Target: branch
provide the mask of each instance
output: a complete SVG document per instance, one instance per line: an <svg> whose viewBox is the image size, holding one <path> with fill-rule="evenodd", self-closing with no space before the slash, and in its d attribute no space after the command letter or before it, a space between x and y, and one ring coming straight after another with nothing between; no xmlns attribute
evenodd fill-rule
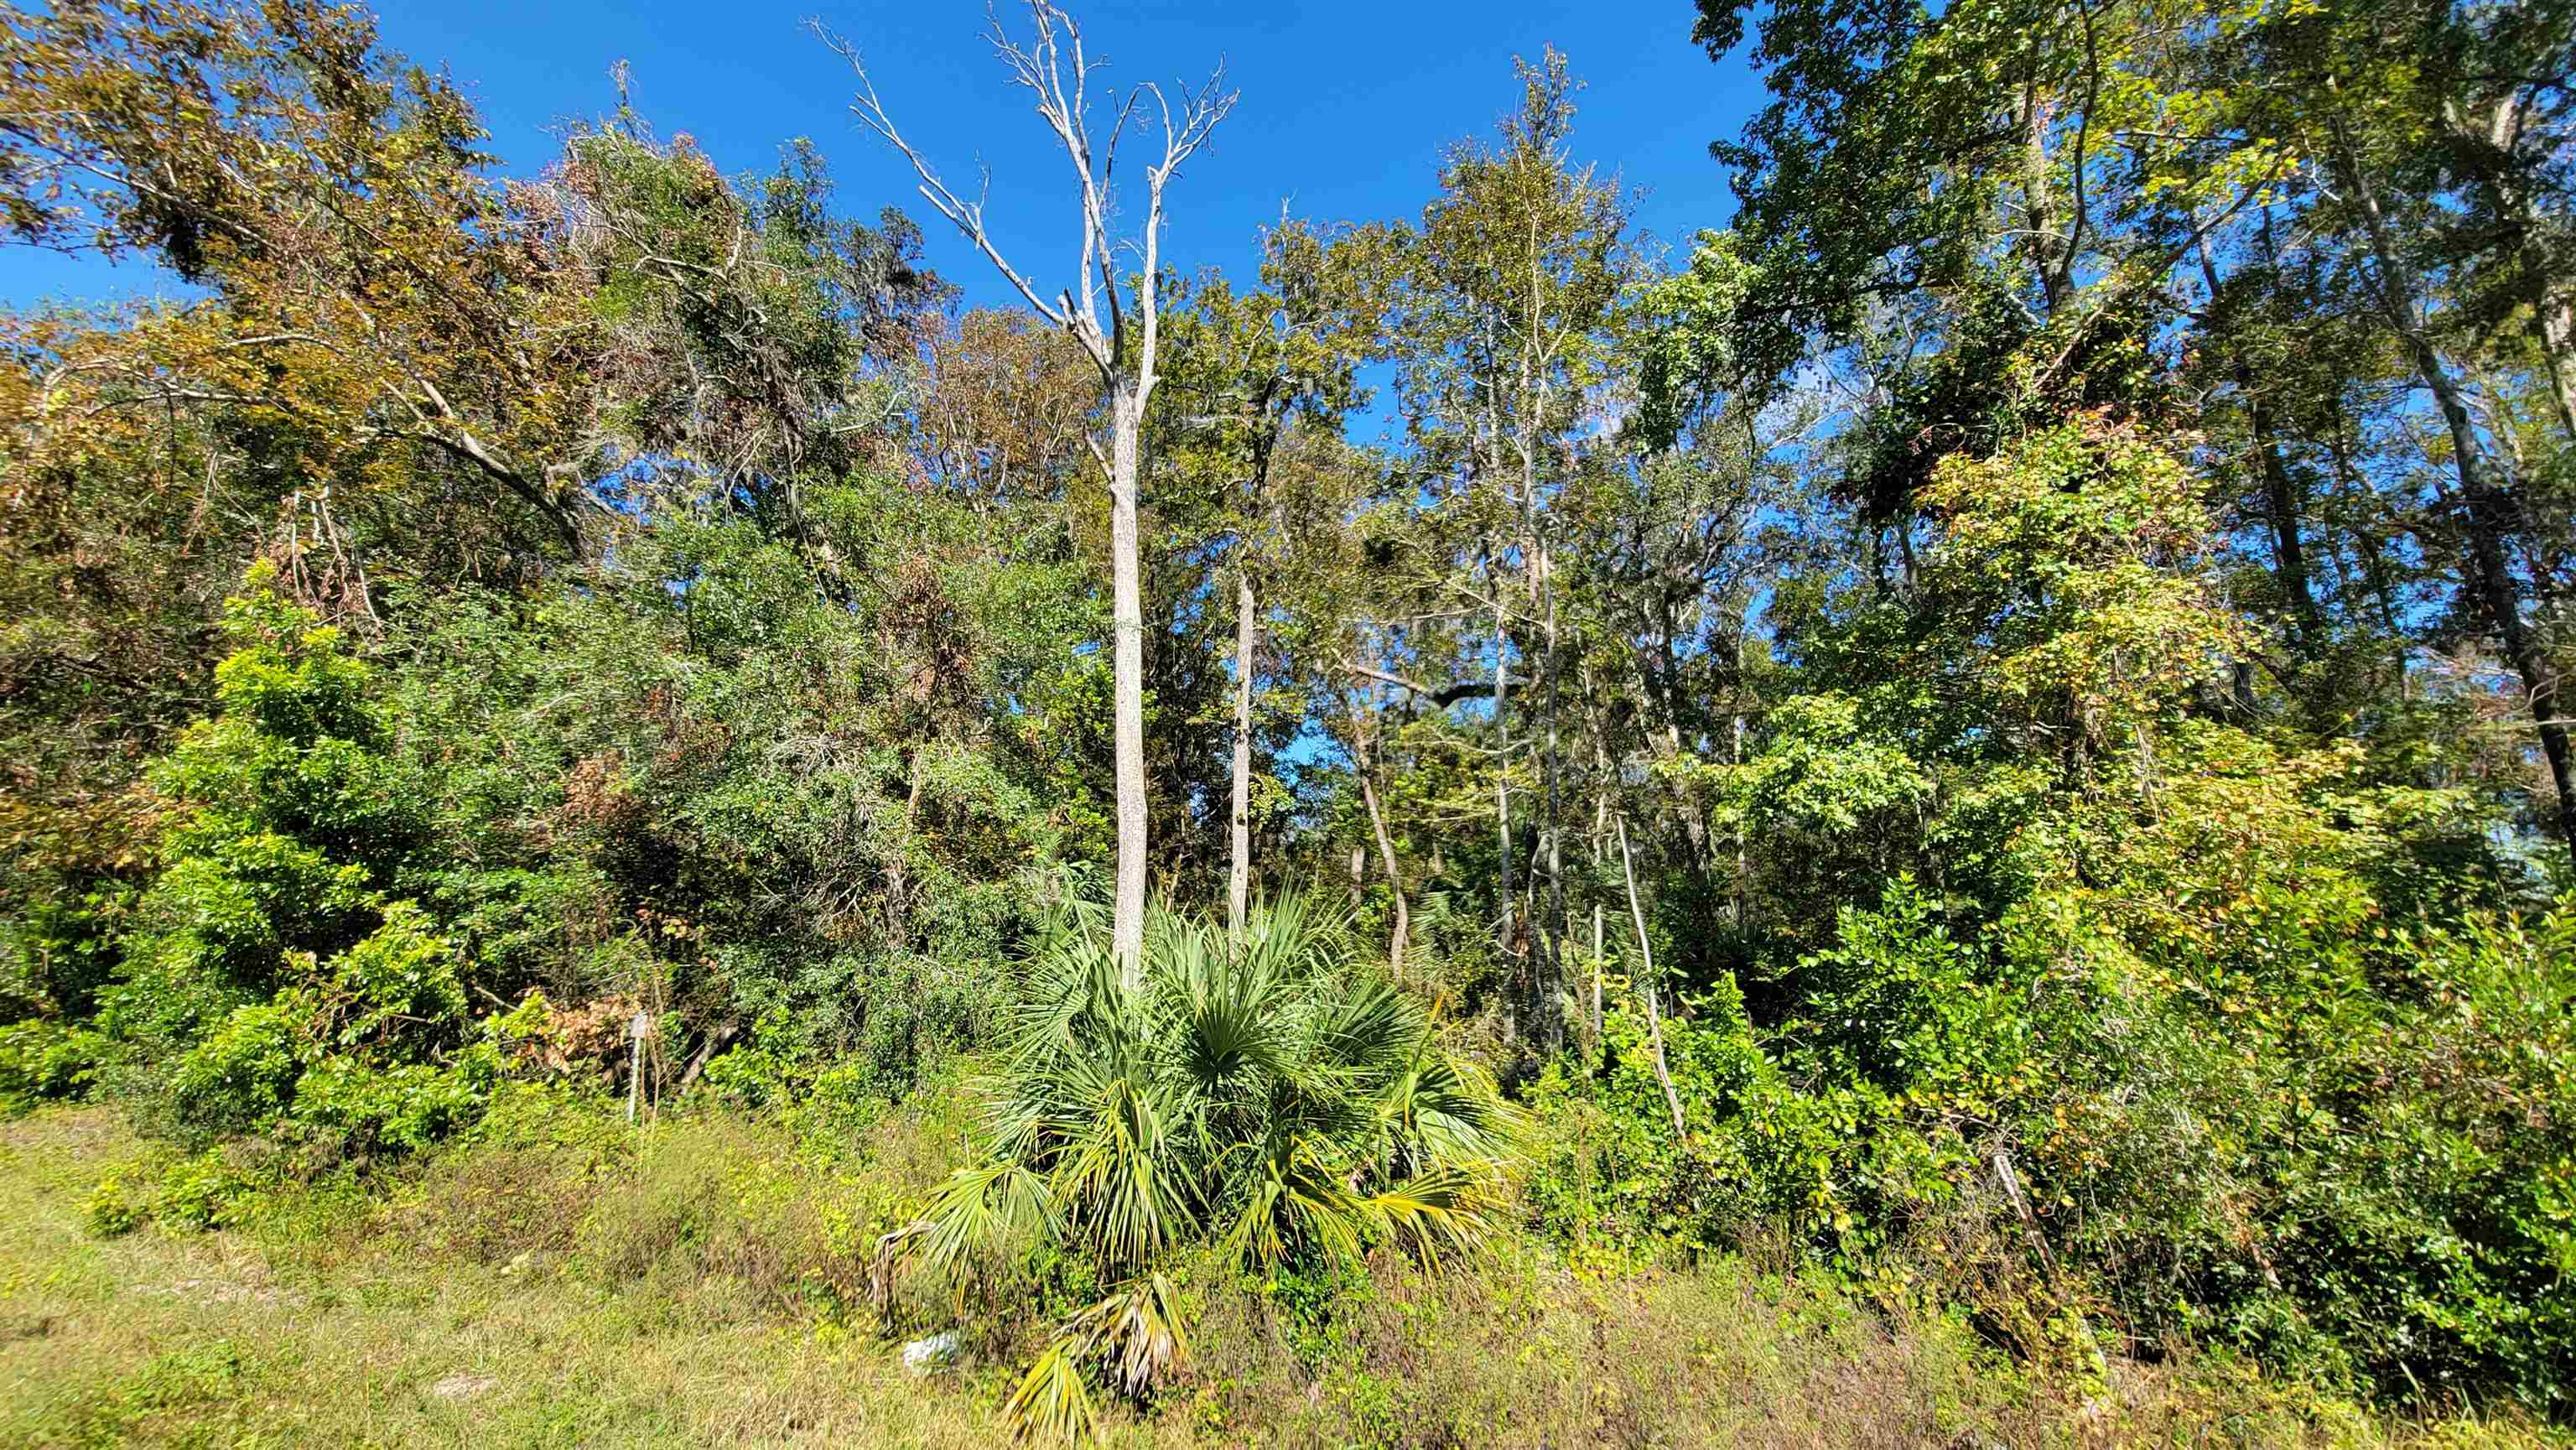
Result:
<svg viewBox="0 0 2576 1450"><path fill-rule="evenodd" d="M858 119L893 145L911 164L919 181L918 192L969 239L1039 314L1061 328L1079 335L1103 367L1109 365L1105 355L1083 328L1077 327L1074 315L1043 298L1034 286L1002 255L986 230L982 197L972 203L962 200L941 178L925 156L903 137L879 99L862 58L853 46L815 21L808 23L820 39L850 65L860 88L850 110Z"/></svg>
<svg viewBox="0 0 2576 1450"><path fill-rule="evenodd" d="M1398 687L1431 701L1436 707L1444 709L1466 699L1491 697L1496 686L1492 680L1454 683L1444 687L1435 688L1399 675L1388 673L1345 658L1342 662L1349 672L1362 678Z"/></svg>

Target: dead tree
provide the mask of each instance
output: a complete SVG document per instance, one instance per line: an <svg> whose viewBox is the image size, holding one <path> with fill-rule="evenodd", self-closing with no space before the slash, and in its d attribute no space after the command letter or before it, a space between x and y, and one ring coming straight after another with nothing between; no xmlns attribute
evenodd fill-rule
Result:
<svg viewBox="0 0 2576 1450"><path fill-rule="evenodd" d="M905 156L919 177L919 194L963 232L1041 317L1075 337L1098 367L1109 404L1109 447L1089 441L1110 489L1117 842L1112 948L1130 989L1141 984L1148 831L1142 708L1142 623L1137 502L1142 421L1158 377L1160 237L1167 184L1231 109L1238 95L1223 88L1223 67L1199 90L1180 89L1177 104L1151 81L1111 99L1106 135L1093 135L1088 85L1102 62L1087 57L1079 27L1068 12L1047 0L1031 0L1028 9L1034 33L1026 43L1011 38L995 12L987 34L1014 83L1028 90L1078 178L1081 244L1076 286L1047 295L999 250L984 221L989 178L971 201L959 196L894 125L854 47L826 33L823 38L851 64L860 84L852 112ZM1146 197L1141 223L1131 235L1115 225L1112 188L1117 147L1132 127L1140 136L1159 131L1162 154L1144 167ZM1118 276L1121 255L1132 255L1137 265L1131 302Z"/></svg>

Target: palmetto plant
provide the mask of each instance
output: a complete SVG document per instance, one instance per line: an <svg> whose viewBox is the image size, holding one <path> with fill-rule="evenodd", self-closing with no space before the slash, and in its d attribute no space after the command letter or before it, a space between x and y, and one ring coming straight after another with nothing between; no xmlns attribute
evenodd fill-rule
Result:
<svg viewBox="0 0 2576 1450"><path fill-rule="evenodd" d="M1205 1245L1250 1268L1299 1257L1347 1261L1390 1241L1429 1256L1477 1242L1486 1231L1513 1123L1487 1078L1448 1055L1420 1001L1351 958L1340 914L1292 896L1252 910L1239 940L1200 918L1160 911L1149 923L1141 986L1122 986L1104 912L1075 904L1023 966L1005 1052L985 1080L979 1164L954 1173L920 1220L881 1242L880 1279L900 1260L950 1283L1047 1242L1085 1257L1117 1291L1069 1317L1019 1385L1005 1412L1021 1432L1077 1437L1093 1424L1090 1370L1131 1396L1145 1392L1185 1346L1162 1269L1173 1254Z"/></svg>

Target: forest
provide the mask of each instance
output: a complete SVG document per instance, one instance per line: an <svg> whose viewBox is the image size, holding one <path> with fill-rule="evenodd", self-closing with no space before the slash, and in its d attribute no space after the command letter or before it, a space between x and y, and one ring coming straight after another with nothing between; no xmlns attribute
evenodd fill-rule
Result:
<svg viewBox="0 0 2576 1450"><path fill-rule="evenodd" d="M1710 138L1708 229L1657 238L1585 131L1577 64L1536 45L1421 176L1410 214L1278 217L1216 269L1192 170L1264 96L1104 70L1117 23L1034 0L958 17L955 42L1055 170L997 186L940 110L886 100L863 13L779 42L836 53L859 147L903 164L915 191L837 193L818 142L741 175L604 83L543 166L507 170L448 57L398 55L364 7L317 0L62 0L0 9L0 190L8 247L117 257L171 279L150 300L0 304L0 1361L0 1442L27 1444L1879 1445L2567 1444L2576 1424L2576 15L2570 0L1673 0L1666 40L1761 88L1741 134ZM934 237L1013 300L979 307L925 259ZM1022 256L987 219L1034 211L1057 244Z"/></svg>

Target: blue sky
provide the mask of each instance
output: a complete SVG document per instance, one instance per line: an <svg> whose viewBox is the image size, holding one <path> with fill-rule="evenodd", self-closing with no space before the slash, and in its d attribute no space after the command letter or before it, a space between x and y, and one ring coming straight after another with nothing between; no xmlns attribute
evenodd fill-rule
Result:
<svg viewBox="0 0 2576 1450"><path fill-rule="evenodd" d="M1689 41L1690 0L1527 0L1518 4L1337 0L1240 5L1162 0L1085 0L1075 6L1093 53L1110 59L1112 82L1201 80L1221 57L1242 100L1213 143L1173 185L1165 255L1185 271L1212 264L1240 277L1252 267L1258 229L1281 212L1323 221L1415 216L1431 193L1440 148L1461 136L1488 133L1517 97L1511 61L1556 44L1585 83L1575 128L1578 155L1648 191L1637 212L1644 228L1676 246L1730 212L1725 173L1705 152L1708 141L1733 135L1760 98L1759 82L1739 57L1713 64ZM386 43L421 62L448 67L479 103L506 171L533 172L550 160L563 122L612 107L611 64L630 62L637 106L663 135L687 131L729 171L768 168L783 140L812 137L831 164L843 212L866 217L892 201L924 224L932 263L977 303L1009 302L1007 288L917 196L904 163L849 116L849 73L802 25L819 0L616 4L477 0L387 0L379 6ZM1070 282L1069 171L982 41L981 0L821 4L820 19L861 48L897 121L963 191L981 164L991 167L993 228L1016 263L1044 286ZM145 296L167 285L149 269L44 254L0 245L0 301Z"/></svg>

